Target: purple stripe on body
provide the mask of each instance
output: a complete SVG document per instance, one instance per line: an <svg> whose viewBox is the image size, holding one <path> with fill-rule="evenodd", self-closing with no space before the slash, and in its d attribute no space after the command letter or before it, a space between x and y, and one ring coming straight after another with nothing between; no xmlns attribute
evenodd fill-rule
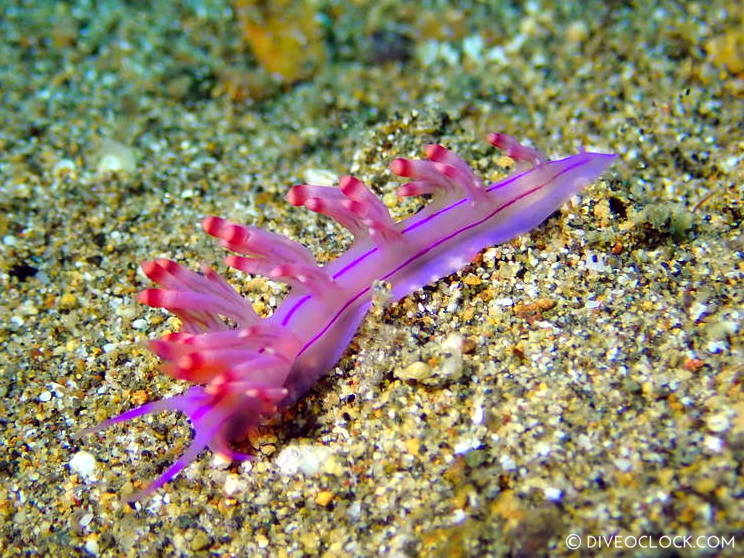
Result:
<svg viewBox="0 0 744 558"><path fill-rule="evenodd" d="M402 230L400 234L405 234L427 223L431 220L441 215L450 211L466 202L470 198L463 198L442 209ZM355 267L365 259L378 251L379 247L374 247L354 260L338 271L332 276L334 280L342 276L350 270ZM494 184L486 188L486 192L490 192L508 185L536 169L533 168ZM281 325L286 326L289 322L291 318L301 306L305 304L311 297L309 295L298 300L282 321ZM584 163L580 163L572 167L565 169L541 185L543 186L564 172L571 170ZM562 159L554 162L558 163L566 159Z"/></svg>
<svg viewBox="0 0 744 558"><path fill-rule="evenodd" d="M561 171L541 184L505 203L478 221L465 226L442 238L412 256L380 279L385 280L441 244L481 224L515 203L541 189L561 175L587 163L587 161L582 161ZM369 286L363 289L346 301L325 327L306 343L299 352L298 356L304 352L326 333L346 310L352 304L373 288ZM468 199L464 198L430 217L438 215L455 207ZM377 247L356 261L357 263L377 249ZM504 185L507 182L494 185L488 191ZM418 223L406 230L410 230L419 224ZM298 306L306 300L298 301ZM282 325L287 325L285 320Z"/></svg>

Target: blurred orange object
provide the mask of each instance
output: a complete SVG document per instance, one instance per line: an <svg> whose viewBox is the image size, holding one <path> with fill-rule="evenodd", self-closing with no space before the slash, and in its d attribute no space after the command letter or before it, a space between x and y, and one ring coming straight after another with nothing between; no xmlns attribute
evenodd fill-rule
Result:
<svg viewBox="0 0 744 558"><path fill-rule="evenodd" d="M283 83L291 83L309 77L325 60L325 51L321 29L312 6L307 2L291 0L275 0L271 2L265 2L258 0L232 0L242 30L242 34L261 67L275 79Z"/></svg>

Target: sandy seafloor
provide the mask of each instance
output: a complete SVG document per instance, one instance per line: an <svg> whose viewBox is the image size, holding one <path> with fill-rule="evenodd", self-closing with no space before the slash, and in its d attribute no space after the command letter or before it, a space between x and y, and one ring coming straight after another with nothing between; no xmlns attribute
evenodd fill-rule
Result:
<svg viewBox="0 0 744 558"><path fill-rule="evenodd" d="M153 12L148 3L79 2L3 2L0 27L0 543L2 556L565 556L569 555L732 556L744 554L744 400L741 393L743 94L743 17L736 2L532 2L520 7L498 2L428 3L318 2L286 10L287 29L309 29L320 43L301 50L301 80L274 86L243 41L229 2L187 2ZM183 392L186 385L166 377L140 341L177 328L177 320L133 301L135 293L150 284L136 266L144 260L165 256L193 267L205 261L227 275L265 316L284 294L280 285L225 270L223 251L199 229L199 218L215 214L289 235L327 262L347 246L350 238L328 220L285 203L282 196L293 183L352 172L373 186L398 219L417 210L422 200L397 200L387 164L395 157L420 155L424 144L438 142L455 149L489 181L507 175L510 163L482 140L487 131L506 131L557 158L585 148L621 156L600 181L530 234L487 250L465 269L369 315L341 362L301 402L251 440L259 457L251 466L227 465L208 452L149 500L133 505L121 501L174 461L191 439L187 420L170 412L81 438L80 430L151 399Z"/></svg>

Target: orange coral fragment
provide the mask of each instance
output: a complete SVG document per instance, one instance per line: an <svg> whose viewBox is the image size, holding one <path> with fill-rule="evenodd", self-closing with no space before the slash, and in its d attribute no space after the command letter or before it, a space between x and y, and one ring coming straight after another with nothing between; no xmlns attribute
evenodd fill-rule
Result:
<svg viewBox="0 0 744 558"><path fill-rule="evenodd" d="M278 80L285 83L291 83L309 77L325 59L325 52L320 28L311 5L291 0L278 0L268 3L255 0L233 0L235 8L245 40L262 68Z"/></svg>

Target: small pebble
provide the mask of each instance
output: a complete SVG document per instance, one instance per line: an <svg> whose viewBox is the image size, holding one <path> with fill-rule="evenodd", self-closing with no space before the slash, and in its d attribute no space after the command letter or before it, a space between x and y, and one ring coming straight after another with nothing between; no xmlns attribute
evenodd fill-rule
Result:
<svg viewBox="0 0 744 558"><path fill-rule="evenodd" d="M190 549L193 551L198 551L206 549L210 544L210 539L208 535L202 530L198 530L194 536L190 543Z"/></svg>
<svg viewBox="0 0 744 558"><path fill-rule="evenodd" d="M563 494L561 490L556 488L550 487L544 488L544 494L547 499L554 502L557 502L561 500Z"/></svg>
<svg viewBox="0 0 744 558"><path fill-rule="evenodd" d="M401 369L399 368L394 371L394 375L400 379L405 380L422 380L428 378L432 375L432 368L424 362L417 361Z"/></svg>
<svg viewBox="0 0 744 558"><path fill-rule="evenodd" d="M244 480L238 475L234 474L227 475L227 477L223 486L223 489L226 496L232 497L246 489L246 484Z"/></svg>
<svg viewBox="0 0 744 558"><path fill-rule="evenodd" d="M99 546L97 540L92 538L87 540L84 546L85 550L90 554L96 556L99 554Z"/></svg>
<svg viewBox="0 0 744 558"><path fill-rule="evenodd" d="M289 446L282 449L274 460L275 465L278 466L281 474L289 476L299 473L306 475L314 475L323 470L326 463L332 455L331 450L323 446L306 444L297 446Z"/></svg>
<svg viewBox="0 0 744 558"><path fill-rule="evenodd" d="M96 458L91 454L85 451L78 451L70 460L69 465L72 471L89 480L94 479L97 466Z"/></svg>
<svg viewBox="0 0 744 558"><path fill-rule="evenodd" d="M99 174L103 174L112 172L123 173L131 173L136 170L136 159L133 149L121 143L110 140L105 140L99 152L99 161L96 169Z"/></svg>
<svg viewBox="0 0 744 558"><path fill-rule="evenodd" d="M334 498L334 493L330 491L322 491L317 494L315 498L315 502L319 505L324 506L328 505Z"/></svg>
<svg viewBox="0 0 744 558"><path fill-rule="evenodd" d="M719 433L724 432L729 429L730 423L725 413L718 413L708 417L706 420L706 424L709 429L713 432Z"/></svg>

